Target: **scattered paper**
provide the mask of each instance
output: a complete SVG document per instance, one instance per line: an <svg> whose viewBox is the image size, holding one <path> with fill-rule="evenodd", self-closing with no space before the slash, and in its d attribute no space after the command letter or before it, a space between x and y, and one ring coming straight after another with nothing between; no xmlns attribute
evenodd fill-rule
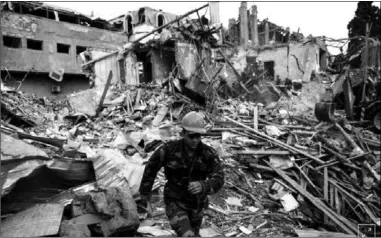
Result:
<svg viewBox="0 0 381 238"><path fill-rule="evenodd" d="M287 169L293 167L293 163L291 159L287 157L283 156L270 155L270 162L274 167L282 170Z"/></svg>
<svg viewBox="0 0 381 238"><path fill-rule="evenodd" d="M252 232L252 231L243 226L240 226L239 229L240 230L247 235L251 234Z"/></svg>
<svg viewBox="0 0 381 238"><path fill-rule="evenodd" d="M214 229L210 227L206 228L204 228L200 229L200 236L203 237L212 237L221 236L221 234L219 233Z"/></svg>
<svg viewBox="0 0 381 238"><path fill-rule="evenodd" d="M267 135L272 136L270 137L275 137L275 138L280 136L284 134L285 133L281 131L278 127L271 125L266 125L264 128Z"/></svg>
<svg viewBox="0 0 381 238"><path fill-rule="evenodd" d="M248 210L251 212L256 212L260 209L252 206L251 206L247 208L249 209Z"/></svg>
<svg viewBox="0 0 381 238"><path fill-rule="evenodd" d="M160 236L174 236L175 234L175 232L171 230L162 229L160 226L142 226L138 228L137 232L143 234L147 234L155 236L155 237Z"/></svg>
<svg viewBox="0 0 381 238"><path fill-rule="evenodd" d="M241 202L241 199L239 199L235 197L229 197L226 199L225 200L228 205L237 206L243 207L241 206L243 206Z"/></svg>
<svg viewBox="0 0 381 238"><path fill-rule="evenodd" d="M290 193L287 193L280 198L281 203L283 206L286 212L292 211L292 210L296 209L299 205L299 204L296 200Z"/></svg>

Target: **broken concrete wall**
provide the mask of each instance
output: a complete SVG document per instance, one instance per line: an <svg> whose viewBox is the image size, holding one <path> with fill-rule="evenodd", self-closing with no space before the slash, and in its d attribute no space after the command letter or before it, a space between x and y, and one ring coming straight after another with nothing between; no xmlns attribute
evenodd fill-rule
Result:
<svg viewBox="0 0 381 238"><path fill-rule="evenodd" d="M77 93L68 95L67 97L70 104L74 111L85 114L91 117L96 115L96 110L100 102L100 99L104 89L105 88L99 87L87 90Z"/></svg>
<svg viewBox="0 0 381 238"><path fill-rule="evenodd" d="M162 14L165 18L166 23L167 23L175 19L176 19L177 16L176 15L171 13L165 12L148 7L144 7L134 11L130 12L133 18L132 20L132 24L139 24L139 20L138 13L140 9L144 9L145 21L145 23L149 24L153 26L157 26L157 16L158 14Z"/></svg>
<svg viewBox="0 0 381 238"><path fill-rule="evenodd" d="M155 83L161 85L169 75L172 71L173 67L175 64L175 55L174 51L160 50L155 50L152 50L151 58L152 68L152 78L154 82Z"/></svg>
<svg viewBox="0 0 381 238"><path fill-rule="evenodd" d="M238 47L237 50L231 59L230 59L233 64L233 66L236 70L237 72L241 74L245 69L247 64L246 59L247 54L250 52L243 47Z"/></svg>
<svg viewBox="0 0 381 238"><path fill-rule="evenodd" d="M20 81L25 77L26 73L24 72L11 72L12 77L8 77L6 81L3 80L7 75L7 71L1 71L2 79L6 86L17 88L20 86L19 90L24 92L28 94L34 94L40 97L44 97L53 98L61 100L65 98L69 94L85 90L89 88L89 79L82 75L72 75L64 74L63 79L60 83L50 78L47 73L42 74L40 73L29 73L25 80L20 85ZM58 93L52 92L52 86L60 86L60 92Z"/></svg>
<svg viewBox="0 0 381 238"><path fill-rule="evenodd" d="M254 49L248 50L247 56L252 57L257 57L257 60L263 62L274 61L274 77L279 76L281 80L285 80L286 78L293 79L301 79L306 82L309 82L312 71L319 71L319 46L314 44L301 44L291 43L288 45L281 45L278 47L261 47Z"/></svg>
<svg viewBox="0 0 381 238"><path fill-rule="evenodd" d="M304 60L304 73L302 78L303 82L309 82L311 77L312 72L315 71L315 72L319 70L320 63L319 58L319 47L311 44L307 44L311 47L309 47L305 49ZM300 61L299 64L300 66Z"/></svg>
<svg viewBox="0 0 381 238"><path fill-rule="evenodd" d="M155 27L149 24L145 23L134 27L133 29L133 33L128 39L129 42L132 42L141 37L149 33L155 29ZM155 34L153 34L141 40L140 43L144 44L145 43L154 38Z"/></svg>
<svg viewBox="0 0 381 238"><path fill-rule="evenodd" d="M105 51L116 50L118 45L123 45L123 42L127 40L125 36L119 33L65 22L60 22L33 16L4 11L1 15L1 27L2 35L14 37L21 39L21 45L17 48L4 47L4 45L0 45L1 57L1 70L5 69L19 71L28 71L32 68L39 72L49 72L63 68L65 73L82 74L80 64L79 56L77 52L77 46L88 47L101 51ZM27 49L27 39L42 41L42 50ZM69 53L57 53L57 43L69 45Z"/></svg>
<svg viewBox="0 0 381 238"><path fill-rule="evenodd" d="M179 74L181 78L185 79L189 79L193 73L197 70L199 60L197 54L198 54L196 45L178 41L175 44L175 57L176 61L179 65L178 70L179 68Z"/></svg>
<svg viewBox="0 0 381 238"><path fill-rule="evenodd" d="M109 23L113 24L114 23L122 22L124 30L125 31L131 31L131 30L123 25L127 24L126 19L126 15L130 17L131 17L131 23L130 28L132 24L132 31L134 33L142 32L146 32L147 31L142 31L142 25L144 29L145 28L149 27L153 28L158 27L158 16L160 15L164 17L164 21L163 24L165 24L172 21L176 19L177 15L159 10L154 9L147 7L142 7L144 8L140 8L140 9L144 9L144 13L145 17L144 22L140 22L139 19L139 13L138 15L139 9L134 11L130 11L125 15L120 16L113 19L109 20ZM128 41L130 42L134 39L136 39L136 37L135 36L131 36ZM177 22L171 25L178 26Z"/></svg>
<svg viewBox="0 0 381 238"><path fill-rule="evenodd" d="M108 56L108 57L94 63L94 72L96 76L95 81L95 87L98 87L103 88L107 81L108 77L110 71L112 71L112 75L111 84L113 84L120 83L119 78L120 80L120 70L118 60L118 54L113 54L115 55ZM107 53L101 52L97 52L93 54L93 58L98 58Z"/></svg>
<svg viewBox="0 0 381 238"><path fill-rule="evenodd" d="M125 84L128 85L135 85L139 84L139 68L136 54L134 52L130 51L129 51L125 59Z"/></svg>

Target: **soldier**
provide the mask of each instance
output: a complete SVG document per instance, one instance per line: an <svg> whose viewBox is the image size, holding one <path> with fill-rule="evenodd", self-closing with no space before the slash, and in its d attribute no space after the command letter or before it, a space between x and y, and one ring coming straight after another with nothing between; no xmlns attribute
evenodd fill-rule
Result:
<svg viewBox="0 0 381 238"><path fill-rule="evenodd" d="M219 158L214 149L201 142L201 134L206 133L205 124L203 116L196 112L190 112L183 117L182 124L182 139L164 144L162 147L156 150L150 159L145 169L139 190L142 204L145 207L150 207L149 200L151 190L155 179L159 170L163 167L167 182L164 189L164 201L166 208L166 213L171 226L176 232L178 236L185 237L199 236L199 231L203 217L202 211L208 207L208 195L216 193L224 184L224 177L223 172Z"/></svg>

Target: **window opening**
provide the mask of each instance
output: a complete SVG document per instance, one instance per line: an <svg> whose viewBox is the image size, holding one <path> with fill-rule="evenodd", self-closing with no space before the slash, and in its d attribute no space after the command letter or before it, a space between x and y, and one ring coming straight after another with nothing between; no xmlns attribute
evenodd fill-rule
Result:
<svg viewBox="0 0 381 238"><path fill-rule="evenodd" d="M132 16L130 15L129 14L126 18L126 25L127 27L126 32L128 33L132 33Z"/></svg>
<svg viewBox="0 0 381 238"><path fill-rule="evenodd" d="M58 53L62 53L69 54L70 52L70 45L63 44L57 43L57 51Z"/></svg>
<svg viewBox="0 0 381 238"><path fill-rule="evenodd" d="M269 77L270 76L274 78L274 61L267 61L265 62L264 63L264 69L268 72L266 73Z"/></svg>
<svg viewBox="0 0 381 238"><path fill-rule="evenodd" d="M22 48L22 45L21 38L17 37L9 36L3 36L3 45L7 47L14 48Z"/></svg>
<svg viewBox="0 0 381 238"><path fill-rule="evenodd" d="M159 14L158 17L158 27L159 27L165 24L165 19L163 15L161 14Z"/></svg>
<svg viewBox="0 0 381 238"><path fill-rule="evenodd" d="M42 51L43 49L43 41L30 39L27 39L27 48L30 49L34 50L38 50Z"/></svg>
<svg viewBox="0 0 381 238"><path fill-rule="evenodd" d="M87 47L81 46L76 46L76 55L78 55L83 52L86 51Z"/></svg>
<svg viewBox="0 0 381 238"><path fill-rule="evenodd" d="M139 22L139 24L141 24L145 22L145 12L144 14L145 10L144 8L140 8L138 12Z"/></svg>

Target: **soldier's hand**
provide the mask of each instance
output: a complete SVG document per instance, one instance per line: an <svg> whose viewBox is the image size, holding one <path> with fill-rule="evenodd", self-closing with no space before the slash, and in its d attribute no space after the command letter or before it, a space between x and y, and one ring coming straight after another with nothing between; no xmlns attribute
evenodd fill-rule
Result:
<svg viewBox="0 0 381 238"><path fill-rule="evenodd" d="M197 182L190 182L188 186L188 191L192 194L198 194L202 191L202 187L201 183L196 181Z"/></svg>

